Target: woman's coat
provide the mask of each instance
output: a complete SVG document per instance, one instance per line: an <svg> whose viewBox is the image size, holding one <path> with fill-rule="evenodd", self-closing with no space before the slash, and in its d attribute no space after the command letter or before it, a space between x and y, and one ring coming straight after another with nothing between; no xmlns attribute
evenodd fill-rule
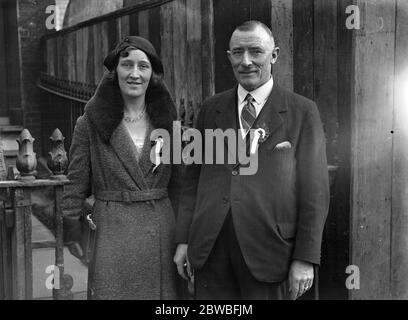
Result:
<svg viewBox="0 0 408 320"><path fill-rule="evenodd" d="M175 299L176 270L172 258L175 250L174 241L175 213L177 205L180 175L178 165L162 164L153 172L154 165L150 160L150 152L154 147L150 141L150 132L154 127L170 129L174 119L173 102L164 86L155 86L147 100L152 125L146 136L145 145L137 162L136 157L137 151L127 130L121 121L123 117L123 103L119 89L111 75L106 74L98 87L94 96L87 105L83 116L78 119L75 129L69 156L68 178L73 183L66 187L63 202L65 241L79 241L81 236L81 228L79 220L84 200L93 193L96 199L93 209L93 219L97 226L95 251L89 274L88 293L92 299Z"/></svg>

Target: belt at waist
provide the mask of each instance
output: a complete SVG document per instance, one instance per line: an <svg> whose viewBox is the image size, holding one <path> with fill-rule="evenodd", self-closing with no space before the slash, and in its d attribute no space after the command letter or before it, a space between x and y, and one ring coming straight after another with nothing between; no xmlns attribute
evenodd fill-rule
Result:
<svg viewBox="0 0 408 320"><path fill-rule="evenodd" d="M95 198L99 200L105 201L124 202L140 202L152 200L156 200L168 197L168 192L166 187L161 189L154 189L131 191L110 191L106 190L100 191L95 192Z"/></svg>

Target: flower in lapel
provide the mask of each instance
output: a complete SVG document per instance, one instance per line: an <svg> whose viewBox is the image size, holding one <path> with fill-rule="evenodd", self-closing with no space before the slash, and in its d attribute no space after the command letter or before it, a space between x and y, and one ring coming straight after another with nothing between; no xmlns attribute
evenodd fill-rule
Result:
<svg viewBox="0 0 408 320"><path fill-rule="evenodd" d="M264 134L263 135L259 137L258 143L260 144L264 142L269 138L270 134L270 130L266 123L261 123L263 124L259 124L254 127L255 130L259 129L263 129Z"/></svg>
<svg viewBox="0 0 408 320"><path fill-rule="evenodd" d="M255 154L256 151L259 144L263 143L268 138L270 134L270 130L269 129L264 122L262 125L257 126L252 130L254 130L253 139L251 143L251 147L250 152L251 154Z"/></svg>

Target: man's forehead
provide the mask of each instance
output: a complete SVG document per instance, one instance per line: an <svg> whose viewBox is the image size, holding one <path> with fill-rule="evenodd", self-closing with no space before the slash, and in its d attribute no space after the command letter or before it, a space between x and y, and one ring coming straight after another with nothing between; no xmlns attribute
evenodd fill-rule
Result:
<svg viewBox="0 0 408 320"><path fill-rule="evenodd" d="M273 46L270 36L266 32L266 31L261 28L257 28L250 31L245 31L235 30L231 37L230 46L231 48L238 47L266 47Z"/></svg>

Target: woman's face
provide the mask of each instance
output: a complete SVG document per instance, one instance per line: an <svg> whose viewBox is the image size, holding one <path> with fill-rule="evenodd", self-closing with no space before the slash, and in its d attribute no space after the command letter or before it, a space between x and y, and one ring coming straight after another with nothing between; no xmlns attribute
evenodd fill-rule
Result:
<svg viewBox="0 0 408 320"><path fill-rule="evenodd" d="M120 57L116 70L118 78L118 83L123 96L126 96L130 98L135 98L140 97L145 95L148 85L152 75L152 67L150 62L146 54L140 50L136 49L128 52L129 53L127 57Z"/></svg>

